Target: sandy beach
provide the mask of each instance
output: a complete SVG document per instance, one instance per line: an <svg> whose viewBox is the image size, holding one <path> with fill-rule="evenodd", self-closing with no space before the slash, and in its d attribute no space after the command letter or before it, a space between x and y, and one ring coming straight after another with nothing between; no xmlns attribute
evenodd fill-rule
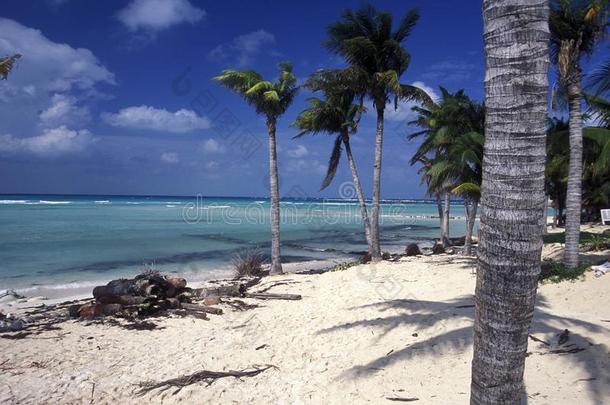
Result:
<svg viewBox="0 0 610 405"><path fill-rule="evenodd" d="M130 330L105 322L69 320L56 325L57 329L19 339L0 339L0 403L257 403L307 404L322 403L387 403L415 398L422 404L468 403L469 394L475 276L474 259L455 255L402 257L398 261L354 266L346 270L319 274L288 274L265 278L252 291L301 294L301 301L264 301L249 299L243 301L259 307L237 312L225 303L220 305L226 313L207 320L163 317L148 319L158 325L154 330ZM610 275L596 277L589 271L581 281L541 284L531 332L525 376L528 404L578 403L583 404L606 404L610 395L610 297ZM264 365L275 366L253 377L221 378L210 384L198 383L180 389L154 390L140 395L140 382L160 381L204 370L216 371L241 370ZM568 342L558 346L558 337L566 329L570 331Z"/></svg>

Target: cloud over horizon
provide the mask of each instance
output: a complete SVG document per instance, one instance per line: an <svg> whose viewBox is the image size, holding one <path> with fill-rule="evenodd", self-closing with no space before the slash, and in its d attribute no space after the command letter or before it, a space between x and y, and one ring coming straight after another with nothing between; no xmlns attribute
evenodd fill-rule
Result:
<svg viewBox="0 0 610 405"><path fill-rule="evenodd" d="M13 136L9 134L0 135L0 152L18 153L23 152L43 156L51 156L82 151L96 140L88 130L71 130L65 126L61 126L53 129L45 129L41 135L31 137L19 138Z"/></svg>

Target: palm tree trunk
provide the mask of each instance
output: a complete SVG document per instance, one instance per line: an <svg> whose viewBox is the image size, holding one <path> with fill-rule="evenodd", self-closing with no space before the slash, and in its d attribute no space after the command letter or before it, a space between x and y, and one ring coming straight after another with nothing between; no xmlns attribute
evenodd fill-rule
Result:
<svg viewBox="0 0 610 405"><path fill-rule="evenodd" d="M478 205L478 201L474 198L469 201L465 201L466 212L467 218L467 223L465 239L464 250L465 255L472 255L472 238L473 230L476 218L476 214Z"/></svg>
<svg viewBox="0 0 610 405"><path fill-rule="evenodd" d="M345 146L346 154L352 175L354 185L359 203L360 209L365 231L365 237L367 242L369 254L373 251L371 240L371 227L365 200L355 162L353 157L349 140L349 135L346 133L341 133L342 139Z"/></svg>
<svg viewBox="0 0 610 405"><path fill-rule="evenodd" d="M442 241L443 247L447 247L451 245L449 227L450 202L450 195L447 191L445 194L443 212L443 228Z"/></svg>
<svg viewBox="0 0 610 405"><path fill-rule="evenodd" d="M579 242L581 211L582 181L582 162L583 148L581 113L581 98L580 79L576 79L574 83L571 83L568 87L569 113L569 130L570 152L569 166L567 187L566 208L565 245L564 263L567 268L575 269L579 265Z"/></svg>
<svg viewBox="0 0 610 405"><path fill-rule="evenodd" d="M483 0L483 7L486 66L485 92L486 117L477 278L475 296L475 315L471 394L471 404L519 404L524 390L523 377L528 338L528 331L533 314L540 267L542 242L540 213L544 204L544 177L546 146L548 48L549 35L548 22L549 6L547 0Z"/></svg>
<svg viewBox="0 0 610 405"><path fill-rule="evenodd" d="M444 218L441 197L440 193L436 193L436 197L437 207L439 215L440 227L440 238L441 242L443 240L444 230Z"/></svg>
<svg viewBox="0 0 610 405"><path fill-rule="evenodd" d="M372 248L371 257L372 261L381 261L381 254L379 228L380 200L381 171L382 159L383 134L384 118L384 106L383 104L377 108L377 121L375 143L374 170L373 175L372 209L371 210L371 242Z"/></svg>
<svg viewBox="0 0 610 405"><path fill-rule="evenodd" d="M276 140L276 120L270 117L267 122L269 137L269 161L270 183L271 205L271 263L270 274L279 274L283 273L282 268L280 252L280 216L279 193L279 185L277 165Z"/></svg>

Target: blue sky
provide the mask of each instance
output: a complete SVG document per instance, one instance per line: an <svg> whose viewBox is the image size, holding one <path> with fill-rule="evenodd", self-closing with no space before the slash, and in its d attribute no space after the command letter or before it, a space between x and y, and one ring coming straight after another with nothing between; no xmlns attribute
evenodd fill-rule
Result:
<svg viewBox="0 0 610 405"><path fill-rule="evenodd" d="M278 61L291 60L300 81L320 67L340 67L342 62L322 47L327 25L337 19L344 8L358 8L360 1L309 1L305 2L164 0L95 1L79 0L4 0L0 22L0 55L16 52L24 54L8 81L0 83L0 193L48 193L261 196L267 195L267 138L264 119L256 115L243 101L210 80L224 68L252 68L274 78ZM472 98L483 99L482 21L479 1L375 1L375 7L392 12L398 19L411 7L420 7L421 20L405 44L413 59L401 81L420 85L434 96L440 84L453 91L463 87ZM297 131L288 126L305 106L309 93L302 92L277 125L281 192L284 196L337 197L340 184L351 179L346 162L342 162L337 178L327 190L319 192L333 138L323 135L292 140ZM388 112L384 150L382 194L384 198L415 198L425 196L415 169L407 163L417 144L404 139L413 129L404 125L411 115L409 105L402 105L398 111ZM352 144L367 196L371 188L374 127L374 115L366 115Z"/></svg>

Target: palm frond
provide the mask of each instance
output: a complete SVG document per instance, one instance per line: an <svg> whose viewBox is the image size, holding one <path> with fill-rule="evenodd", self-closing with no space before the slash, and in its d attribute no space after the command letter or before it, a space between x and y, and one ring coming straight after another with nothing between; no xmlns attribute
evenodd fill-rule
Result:
<svg viewBox="0 0 610 405"><path fill-rule="evenodd" d="M332 152L330 157L328 166L327 173L323 181L321 186L320 191L323 190L329 186L334 178L335 174L336 174L341 155L342 149L342 140L340 135L336 137Z"/></svg>
<svg viewBox="0 0 610 405"><path fill-rule="evenodd" d="M0 58L0 76L2 80L6 80L7 79L9 74L12 70L13 69L16 62L20 57L21 59L21 54L15 54L13 55Z"/></svg>

